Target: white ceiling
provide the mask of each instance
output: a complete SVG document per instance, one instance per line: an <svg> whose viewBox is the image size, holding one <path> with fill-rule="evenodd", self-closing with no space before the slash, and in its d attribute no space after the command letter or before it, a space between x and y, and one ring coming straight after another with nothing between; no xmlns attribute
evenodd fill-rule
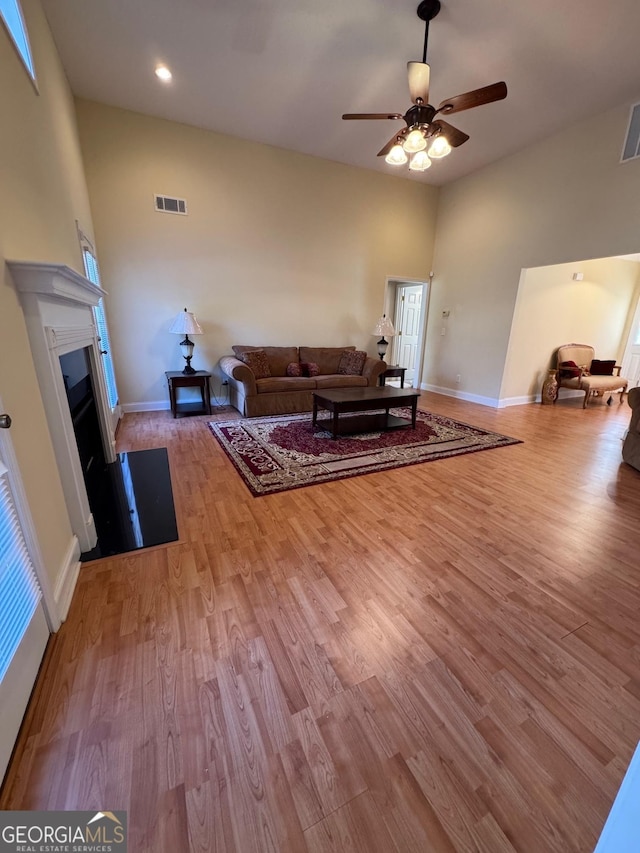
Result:
<svg viewBox="0 0 640 853"><path fill-rule="evenodd" d="M421 176L409 173L406 167L391 167L375 154L404 123L387 121L342 122L342 112L404 112L411 105L406 81L406 61L422 59L424 24L416 15L418 0L148 0L42 0L74 94L81 97L340 162L377 170L437 185L451 181L584 118L625 102L640 100L639 0L509 0L442 0L442 10L430 25L428 60L431 66L431 102L436 105L445 98L502 80L508 84L508 99L451 116L450 123L471 135L471 139ZM165 63L175 75L169 85L162 84L153 73L157 63Z"/></svg>

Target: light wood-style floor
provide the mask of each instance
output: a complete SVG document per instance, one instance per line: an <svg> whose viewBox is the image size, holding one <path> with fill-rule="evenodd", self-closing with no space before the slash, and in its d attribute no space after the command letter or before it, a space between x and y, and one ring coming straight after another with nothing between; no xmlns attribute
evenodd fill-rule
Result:
<svg viewBox="0 0 640 853"><path fill-rule="evenodd" d="M583 412L580 400L496 410L424 393L420 406L522 439L518 445L253 499L206 427L207 417L172 420L169 413L127 415L119 435L119 450L169 446L181 542L83 566L68 620L51 643L2 795L1 808L127 809L133 853L308 851L546 853L592 851L640 734L640 473L621 463L620 448L630 409L595 401Z"/></svg>

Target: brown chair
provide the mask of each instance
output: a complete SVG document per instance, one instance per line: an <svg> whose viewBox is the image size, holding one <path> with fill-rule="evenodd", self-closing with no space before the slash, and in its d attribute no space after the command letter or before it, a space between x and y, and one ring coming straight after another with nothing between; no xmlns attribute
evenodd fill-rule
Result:
<svg viewBox="0 0 640 853"><path fill-rule="evenodd" d="M620 376L620 365L611 365L614 375L599 375L591 372L595 351L593 346L573 343L559 347L557 355L557 374L558 388L568 388L584 392L583 408L586 408L590 395L594 394L600 396L606 393L620 392L620 403L621 405L628 385L628 380ZM593 366L595 371L597 365L597 361Z"/></svg>

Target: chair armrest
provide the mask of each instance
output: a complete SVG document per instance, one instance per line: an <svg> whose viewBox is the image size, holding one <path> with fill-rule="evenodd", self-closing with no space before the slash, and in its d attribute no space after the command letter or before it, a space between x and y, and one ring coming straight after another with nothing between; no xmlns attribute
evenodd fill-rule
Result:
<svg viewBox="0 0 640 853"><path fill-rule="evenodd" d="M255 375L249 366L233 356L223 356L220 360L219 364L222 371L230 378L243 385L245 396L253 396L257 394L257 389Z"/></svg>
<svg viewBox="0 0 640 853"><path fill-rule="evenodd" d="M620 376L621 369L621 365L615 365L613 370L618 372L614 375Z"/></svg>
<svg viewBox="0 0 640 853"><path fill-rule="evenodd" d="M363 367L362 374L368 381L368 386L377 386L379 377L387 368L387 365L385 361L369 357L368 356Z"/></svg>

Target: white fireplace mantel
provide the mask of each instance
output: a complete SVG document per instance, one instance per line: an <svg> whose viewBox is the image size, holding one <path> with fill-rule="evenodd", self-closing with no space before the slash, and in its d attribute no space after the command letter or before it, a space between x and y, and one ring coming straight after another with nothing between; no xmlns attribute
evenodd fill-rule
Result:
<svg viewBox="0 0 640 853"><path fill-rule="evenodd" d="M59 358L64 354L80 348L88 348L105 458L109 462L115 461L115 443L101 362L100 350L92 309L106 293L101 288L67 266L60 264L17 261L7 261L24 313L34 362L73 532L77 536L81 551L86 552L95 547L97 540L94 522L88 500Z"/></svg>
<svg viewBox="0 0 640 853"><path fill-rule="evenodd" d="M82 304L94 307L107 292L67 266L59 264L16 261L8 261L18 291L22 293L40 294L75 304Z"/></svg>

